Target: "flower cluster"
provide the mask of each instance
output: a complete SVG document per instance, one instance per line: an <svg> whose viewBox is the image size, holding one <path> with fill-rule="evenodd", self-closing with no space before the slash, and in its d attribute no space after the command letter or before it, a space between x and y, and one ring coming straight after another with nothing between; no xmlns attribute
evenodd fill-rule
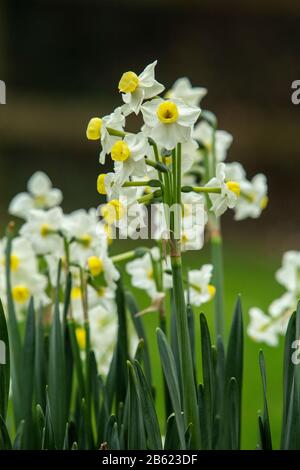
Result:
<svg viewBox="0 0 300 470"><path fill-rule="evenodd" d="M100 164L105 163L108 155L114 171L99 174L97 182L98 193L106 196L107 201L100 209L100 215L114 235L119 232L121 238L134 237L144 232L146 225L145 207L155 207L156 211L151 211L151 238L158 242L160 250L148 253L144 257L127 263L127 271L131 276L133 285L146 291L152 299L159 292L171 285L171 276L167 274L169 261L164 248L169 240L170 252L179 241L180 251L199 250L203 246L205 228L210 219L219 218L229 207L235 211L235 219L239 220L249 217L258 217L267 203L267 187L265 175L258 174L251 181L247 179L245 171L239 162L225 163L228 149L233 141L229 133L217 129L216 117L207 111L201 112L200 103L207 92L206 88L192 86L187 78L178 79L170 90L165 93L165 87L155 79L156 60L139 74L129 70L121 76L118 87L124 102L108 116L94 117L89 121L86 132L88 140L100 140ZM195 272L191 272L188 280L193 295L188 296L191 302L199 305L213 296L215 289L210 284L211 268L207 266ZM127 117L132 113L141 116L141 126L135 134L125 128ZM170 208L176 205L181 207L174 215L170 214ZM156 263L160 266L161 275L157 274ZM196 282L198 294L192 287Z"/></svg>
<svg viewBox="0 0 300 470"><path fill-rule="evenodd" d="M116 283L119 277L119 273L108 253L108 237L105 225L99 221L96 209L85 210L81 209L69 214L64 214L59 204L62 200L61 190L54 189L47 175L38 171L28 181L28 193L21 193L14 198L9 207L10 214L26 219L18 233L13 239L10 260L11 289L16 311L21 322L24 317L31 297L33 297L36 306L47 309L53 303L54 293L57 283L59 260L62 264L60 286L62 293L65 288L67 272L71 273L72 281L70 313L77 326L76 333L79 344L84 350L85 339L84 320L88 318L90 323L91 339L101 372L106 372L112 355L116 335L117 321L115 297ZM6 290L5 265L7 238L0 241L0 295L5 304Z"/></svg>
<svg viewBox="0 0 300 470"><path fill-rule="evenodd" d="M276 280L287 290L282 296L274 300L269 306L267 315L260 308L254 307L250 309L249 313L250 319L250 323L248 327L248 334L254 341L263 342L271 346L276 346L278 343L278 337L285 334L290 316L295 311L299 297L300 291L300 252L296 251L288 251L283 256L282 265L277 271L275 275Z"/></svg>

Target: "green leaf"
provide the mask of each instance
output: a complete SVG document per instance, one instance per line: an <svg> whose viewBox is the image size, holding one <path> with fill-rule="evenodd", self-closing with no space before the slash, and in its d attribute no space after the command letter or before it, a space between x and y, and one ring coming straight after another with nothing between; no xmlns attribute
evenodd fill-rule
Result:
<svg viewBox="0 0 300 470"><path fill-rule="evenodd" d="M23 418L25 421L25 429L24 434L25 444L24 442L25 448L33 448L34 436L32 414L34 383L34 369L35 347L35 313L34 309L33 298L31 298L28 309L26 322L22 362L22 371L23 397L22 401L23 405Z"/></svg>
<svg viewBox="0 0 300 470"><path fill-rule="evenodd" d="M177 371L173 354L171 349L163 332L158 328L157 331L157 337L160 356L164 374L168 388L173 409L175 414L175 418L177 426L179 438L180 445L180 449L184 450L186 449L185 436L185 430L184 421L182 413L181 400L178 380L177 375Z"/></svg>
<svg viewBox="0 0 300 470"><path fill-rule="evenodd" d="M240 446L240 425L239 394L238 385L235 377L231 377L229 384L229 417L228 421L229 427L229 450L239 450Z"/></svg>
<svg viewBox="0 0 300 470"><path fill-rule="evenodd" d="M155 409L155 406L150 386L147 380L139 363L135 360L133 364L138 381L137 382L141 404L142 411L147 438L147 448L154 450L161 450L162 448L161 438L159 425Z"/></svg>
<svg viewBox="0 0 300 470"><path fill-rule="evenodd" d="M206 319L204 315L200 314L201 339L202 361L203 386L204 390L204 404L206 415L207 437L208 442L207 443L209 450L212 446L212 437L213 415L214 391L214 373L212 353L212 348L210 335Z"/></svg>
<svg viewBox="0 0 300 470"><path fill-rule="evenodd" d="M10 373L11 373L14 408L14 415L16 428L22 418L23 411L22 384L21 368L22 360L22 346L20 333L11 289L11 278L10 265L12 242L12 235L8 233L7 237L6 252L6 291L7 299L8 321L8 328L10 351Z"/></svg>
<svg viewBox="0 0 300 470"><path fill-rule="evenodd" d="M2 416L0 414L0 450L11 450L12 448L12 446L8 431L6 425L6 424Z"/></svg>
<svg viewBox="0 0 300 470"><path fill-rule="evenodd" d="M116 362L116 403L124 402L126 394L127 384L127 369L126 362L128 358L128 348L127 325L125 303L125 299L123 285L121 279L117 282L116 298L118 317L118 332L117 339Z"/></svg>
<svg viewBox="0 0 300 470"><path fill-rule="evenodd" d="M10 355L8 335L6 320L2 304L0 299L0 414L4 420L6 419L8 400L9 393L10 379Z"/></svg>
<svg viewBox="0 0 300 470"><path fill-rule="evenodd" d="M112 432L111 435L111 441L110 449L113 450L121 450L119 438L118 433L118 425L116 421L113 426Z"/></svg>
<svg viewBox="0 0 300 470"><path fill-rule="evenodd" d="M45 347L46 349L45 341L45 337L43 321L43 312L40 308L38 315L35 338L35 358L34 362L35 366L35 391L36 401L45 411L46 401L45 396L46 378L47 364L46 360Z"/></svg>
<svg viewBox="0 0 300 470"><path fill-rule="evenodd" d="M17 431L15 439L13 445L13 449L15 450L19 450L23 449L26 450L26 448L28 449L25 444L25 438L24 434L25 428L25 422L26 421L22 420L19 425Z"/></svg>
<svg viewBox="0 0 300 470"><path fill-rule="evenodd" d="M267 396L266 372L264 356L262 350L260 350L259 355L259 362L263 388L264 405L264 409L262 421L264 431L264 435L261 443L263 450L272 450L272 443L270 426L268 409Z"/></svg>
<svg viewBox="0 0 300 470"><path fill-rule="evenodd" d="M136 315L140 310L138 306L134 297L131 292L127 290L125 293L126 303L132 319L137 335L139 339L143 339L144 343L143 356L143 361L145 372L147 379L152 387L152 378L149 351L147 338L144 327L142 317L137 317Z"/></svg>
<svg viewBox="0 0 300 470"><path fill-rule="evenodd" d="M227 407L228 405L228 393L230 394L229 388L230 390L229 384L232 378L235 378L237 383L237 407L239 419L238 420L238 431L239 441L240 443L241 425L241 413L242 391L243 367L243 325L241 303L240 297L238 297L235 309L235 311L231 327L228 344L226 360L225 379L227 390Z"/></svg>
<svg viewBox="0 0 300 470"><path fill-rule="evenodd" d="M128 450L143 450L147 449L145 432L143 416L141 403L141 399L138 388L137 382L137 378L132 364L128 360L127 364L128 368L128 427L127 431L128 435Z"/></svg>
<svg viewBox="0 0 300 470"><path fill-rule="evenodd" d="M48 378L49 404L51 412L55 444L58 449L62 449L65 433L65 427L67 419L66 412L67 399L66 394L66 375L64 339L60 318L59 305L59 290L60 280L61 262L59 265L55 306L54 311L54 316L51 327L50 333L49 356L49 373Z"/></svg>
<svg viewBox="0 0 300 470"><path fill-rule="evenodd" d="M49 398L48 389L48 385L46 388L46 405L45 418L43 431L42 442L42 450L50 450L55 449L55 443L54 434L53 423L51 413Z"/></svg>
<svg viewBox="0 0 300 470"><path fill-rule="evenodd" d="M293 383L294 373L294 365L291 359L292 345L296 338L296 315L294 312L289 321L285 337L284 351L283 372L283 414L282 421L281 444L281 448L284 448L285 443L287 434L287 420L289 409L290 402L291 398L291 392Z"/></svg>
<svg viewBox="0 0 300 470"><path fill-rule="evenodd" d="M174 412L169 417L167 421L166 435L165 436L164 450L178 450L180 445L177 427L176 421Z"/></svg>
<svg viewBox="0 0 300 470"><path fill-rule="evenodd" d="M85 398L85 388L83 370L81 358L77 340L76 338L75 325L73 318L69 318L67 321L67 324L69 332L69 337L72 351L74 364L75 368L79 391L81 398Z"/></svg>

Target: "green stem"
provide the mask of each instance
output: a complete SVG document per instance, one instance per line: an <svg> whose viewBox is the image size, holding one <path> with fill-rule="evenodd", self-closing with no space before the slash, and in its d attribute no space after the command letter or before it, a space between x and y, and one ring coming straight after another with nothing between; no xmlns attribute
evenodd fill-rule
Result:
<svg viewBox="0 0 300 470"><path fill-rule="evenodd" d="M176 253L176 249L180 250L179 245L175 248L175 252L171 253L171 261L173 282L173 286L176 320L178 340L183 393L185 422L187 426L192 423L192 436L191 449L199 449L201 444L200 435L200 428L198 410L197 398L194 377L193 364L192 357L187 315L184 293L182 276L181 255ZM177 241L174 241L176 246Z"/></svg>
<svg viewBox="0 0 300 470"><path fill-rule="evenodd" d="M123 138L126 136L126 133L122 131L117 130L107 127L106 126L106 131L110 134L108 135L115 136Z"/></svg>
<svg viewBox="0 0 300 470"><path fill-rule="evenodd" d="M205 193L207 194L212 193L221 194L221 188L219 187L204 187L188 186L184 186L181 188L181 192L187 193L188 192Z"/></svg>
<svg viewBox="0 0 300 470"><path fill-rule="evenodd" d="M127 261L133 259L135 256L135 250L131 250L117 255L112 256L111 259L113 263L119 263L117 262Z"/></svg>
<svg viewBox="0 0 300 470"><path fill-rule="evenodd" d="M171 253L170 251L173 283L173 288L177 331L178 345L180 361L180 368L182 380L183 404L185 423L187 427L192 422L192 438L191 443L192 449L196 449L200 448L201 443L197 396L194 378L193 364L188 323L187 310L185 300L183 283L180 239L174 237L174 219L171 218L170 236L171 238ZM173 203L176 203L176 207L181 205L181 187L176 185L180 183L181 173L181 149L179 145L177 152L173 152L172 166L173 168Z"/></svg>
<svg viewBox="0 0 300 470"><path fill-rule="evenodd" d="M225 339L224 314L224 283L223 260L223 247L220 223L220 220L213 215L210 215L211 237L211 252L213 268L213 283L216 288L216 292L214 301L215 311L215 327L216 335L221 336L223 340Z"/></svg>

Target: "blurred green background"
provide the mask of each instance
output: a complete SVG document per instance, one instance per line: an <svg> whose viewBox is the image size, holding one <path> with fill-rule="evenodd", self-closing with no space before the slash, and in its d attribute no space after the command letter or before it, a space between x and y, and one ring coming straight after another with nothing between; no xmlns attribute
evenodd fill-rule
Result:
<svg viewBox="0 0 300 470"><path fill-rule="evenodd" d="M151 61L158 59L157 78L169 88L176 78L187 75L194 85L207 87L209 92L201 105L217 114L220 127L233 134L234 140L228 159L241 161L246 168L249 177L260 171L268 175L270 203L260 219L234 223L231 214L224 216L226 293L226 319L230 320L237 293L242 293L245 324L249 307L255 305L266 309L270 301L282 293L272 274L280 263L283 250L300 248L299 174L300 126L300 108L291 103L291 83L300 75L300 5L299 1L236 0L142 0L29 0L25 2L14 0L0 0L0 79L7 83L7 105L0 105L0 219L3 227L8 220L7 207L12 195L24 189L28 177L37 169L44 170L64 193L63 208L67 211L98 205L99 201L95 187L95 179L99 171L98 144L85 141L85 127L91 116L107 114L121 102L116 87L121 74L128 70L140 71ZM259 345L246 339L243 444L249 448L255 447L257 431L257 411L262 405L258 360ZM271 420L277 444L281 414L281 387L282 345L275 349L265 347L270 396ZM192 268L209 259L209 250L203 250L195 261L195 253L187 256ZM154 344L156 318L146 317L148 330ZM126 242L116 242L114 248L116 252L126 249ZM204 308L210 321L212 317L211 305ZM141 304L145 304L144 296L139 294Z"/></svg>

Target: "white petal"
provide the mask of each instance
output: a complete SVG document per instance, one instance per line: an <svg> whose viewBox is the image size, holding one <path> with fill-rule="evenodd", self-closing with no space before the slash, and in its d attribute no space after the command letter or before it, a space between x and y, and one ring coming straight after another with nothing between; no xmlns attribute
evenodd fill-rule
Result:
<svg viewBox="0 0 300 470"><path fill-rule="evenodd" d="M44 195L46 195L49 191L51 189L52 185L51 181L47 175L43 172L37 171L39 172L34 173L29 180L27 185L29 192L35 196Z"/></svg>

